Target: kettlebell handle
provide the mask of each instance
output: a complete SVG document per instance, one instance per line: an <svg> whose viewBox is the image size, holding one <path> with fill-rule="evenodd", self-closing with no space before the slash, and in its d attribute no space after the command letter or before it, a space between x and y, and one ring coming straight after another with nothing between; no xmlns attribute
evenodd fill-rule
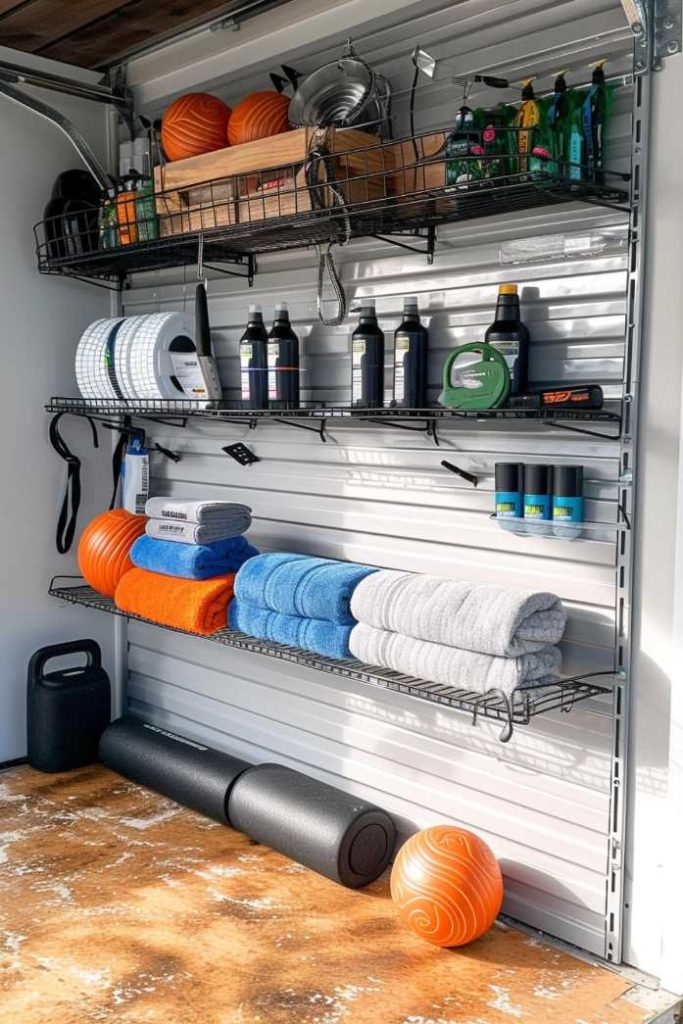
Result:
<svg viewBox="0 0 683 1024"><path fill-rule="evenodd" d="M50 659L73 654L85 654L87 658L87 667L101 668L101 650L99 644L93 639L69 641L64 643L51 645L41 648L34 653L29 661L28 672L29 685L35 683L44 673L45 666Z"/></svg>
<svg viewBox="0 0 683 1024"><path fill-rule="evenodd" d="M482 354L483 360L497 362L503 365L507 370L507 364L503 355L493 346L485 342L474 342L460 346L449 354L444 365L443 374L443 389L452 388L451 379L451 371L453 363L465 352L478 352Z"/></svg>

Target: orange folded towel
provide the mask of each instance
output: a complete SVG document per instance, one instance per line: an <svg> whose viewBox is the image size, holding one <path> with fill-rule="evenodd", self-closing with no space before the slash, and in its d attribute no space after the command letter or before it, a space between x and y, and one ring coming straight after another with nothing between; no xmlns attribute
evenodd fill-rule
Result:
<svg viewBox="0 0 683 1024"><path fill-rule="evenodd" d="M234 573L198 581L167 576L134 567L124 574L117 586L114 599L118 608L127 613L149 619L159 624L204 635L209 635L227 626L227 607L233 596Z"/></svg>

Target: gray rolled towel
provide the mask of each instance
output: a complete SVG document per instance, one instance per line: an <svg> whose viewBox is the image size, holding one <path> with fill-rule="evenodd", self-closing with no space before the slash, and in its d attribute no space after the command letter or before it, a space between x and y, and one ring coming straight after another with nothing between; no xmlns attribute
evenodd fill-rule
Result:
<svg viewBox="0 0 683 1024"><path fill-rule="evenodd" d="M494 688L510 695L515 689L534 683L551 683L559 679L562 657L560 649L554 646L547 646L538 651L512 658L492 656L420 640L359 623L351 632L349 646L354 657L363 662L389 669L410 676L466 690L485 693Z"/></svg>
<svg viewBox="0 0 683 1024"><path fill-rule="evenodd" d="M557 644L563 636L567 616L559 598L551 593L520 590L494 585L388 570L381 570L362 580L355 589L351 602L351 612L358 621L375 628L434 643L500 657L512 658L540 651L548 645Z"/></svg>

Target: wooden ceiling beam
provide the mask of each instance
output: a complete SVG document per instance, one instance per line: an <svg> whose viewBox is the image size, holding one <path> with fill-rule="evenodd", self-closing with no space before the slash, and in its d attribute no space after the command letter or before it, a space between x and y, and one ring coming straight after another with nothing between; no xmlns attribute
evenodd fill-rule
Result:
<svg viewBox="0 0 683 1024"><path fill-rule="evenodd" d="M69 4L61 0L31 0L7 11L0 19L0 44L34 53L49 45L68 38L99 19L120 9L125 4L120 0L70 0Z"/></svg>

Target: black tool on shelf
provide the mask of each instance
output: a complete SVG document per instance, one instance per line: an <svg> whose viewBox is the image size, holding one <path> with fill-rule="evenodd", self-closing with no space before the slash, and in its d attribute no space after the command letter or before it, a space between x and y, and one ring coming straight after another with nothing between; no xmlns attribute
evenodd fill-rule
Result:
<svg viewBox="0 0 683 1024"><path fill-rule="evenodd" d="M482 693L415 678L353 660L335 660L282 644L258 639L226 628L204 639L226 646L263 655L397 692L471 714L474 725L480 717L504 722L500 742L508 742L516 725L528 725L535 716L558 709L567 712L577 703L590 698L611 693L607 680L614 677L614 671L587 672L549 684L535 684L519 689L508 695L496 690ZM136 618L118 609L112 600L95 592L78 577L56 576L50 582L49 595L64 601L132 619ZM152 623L158 628L189 634Z"/></svg>

